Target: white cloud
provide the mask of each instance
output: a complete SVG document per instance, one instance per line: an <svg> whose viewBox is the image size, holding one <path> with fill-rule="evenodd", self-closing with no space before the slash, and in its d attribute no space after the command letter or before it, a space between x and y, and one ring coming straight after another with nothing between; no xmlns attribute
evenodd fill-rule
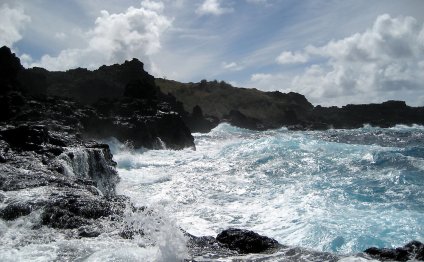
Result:
<svg viewBox="0 0 424 262"><path fill-rule="evenodd" d="M7 46L12 47L14 43L22 39L21 31L23 30L26 24L30 22L31 18L24 13L23 9L19 8L10 8L7 4L3 4L0 8L0 46L6 45Z"/></svg>
<svg viewBox="0 0 424 262"><path fill-rule="evenodd" d="M60 40L64 40L68 37L67 36L66 34L62 32L59 32L55 34L54 37Z"/></svg>
<svg viewBox="0 0 424 262"><path fill-rule="evenodd" d="M268 81L274 77L272 74L256 73L251 76L251 81L255 82Z"/></svg>
<svg viewBox="0 0 424 262"><path fill-rule="evenodd" d="M277 63L282 64L290 64L305 63L308 61L309 57L307 54L297 52L293 53L289 51L283 51L276 59Z"/></svg>
<svg viewBox="0 0 424 262"><path fill-rule="evenodd" d="M322 46L307 46L304 51L306 55L320 62L306 68L302 73L293 77L291 82L286 89L302 93L314 103L328 105L342 105L348 103L359 103L380 102L390 99L398 99L405 100L414 105L421 105L419 98L424 96L424 75L423 71L424 59L424 25L419 23L413 17L399 17L393 18L386 14L378 16L372 27L361 33L357 33L340 40L333 40ZM283 52L278 59L278 62L299 61L304 58L299 53ZM283 74L267 76L268 82L279 82ZM251 81L259 80L252 77ZM267 83L266 88L271 84Z"/></svg>
<svg viewBox="0 0 424 262"><path fill-rule="evenodd" d="M250 83L246 84L250 87L255 87L265 91L273 91L277 90L284 91L291 91L285 88L290 87L291 77L287 75L281 74L279 74L255 73L257 74L252 74L250 79Z"/></svg>
<svg viewBox="0 0 424 262"><path fill-rule="evenodd" d="M243 69L243 66L240 65L235 62L226 63L228 62L223 62L222 64L222 68L228 70L238 71Z"/></svg>
<svg viewBox="0 0 424 262"><path fill-rule="evenodd" d="M220 0L205 0L199 7L196 11L197 14L202 15L210 14L213 15L221 15L227 13L233 12L233 8L223 7L222 8Z"/></svg>
<svg viewBox="0 0 424 262"><path fill-rule="evenodd" d="M147 0L142 2L140 8L130 7L124 12L112 14L105 10L101 12L101 16L96 19L94 28L85 33L86 46L82 48L72 48L63 50L56 56L44 55L40 60L30 66L41 66L51 70L64 70L76 67L82 67L95 68L104 64L120 63L127 59L136 57L146 61L146 57L158 52L161 46L160 39L163 32L171 26L171 20L162 14L163 7L163 3Z"/></svg>
<svg viewBox="0 0 424 262"><path fill-rule="evenodd" d="M146 9L155 11L160 12L162 12L164 8L164 4L162 2L158 2L149 0L144 0L143 2L142 0L141 6Z"/></svg>

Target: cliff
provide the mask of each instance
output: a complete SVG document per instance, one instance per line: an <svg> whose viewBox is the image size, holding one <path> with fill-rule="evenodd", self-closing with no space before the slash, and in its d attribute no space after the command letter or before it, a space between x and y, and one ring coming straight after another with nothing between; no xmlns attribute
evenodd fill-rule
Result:
<svg viewBox="0 0 424 262"><path fill-rule="evenodd" d="M402 101L389 101L379 104L348 105L341 107L328 107L314 106L302 95L296 93L266 92L254 89L236 88L224 82L210 81L203 80L198 83L180 83L175 81L163 79L156 79L156 83L162 91L172 95L182 102L185 110L194 112L188 117L184 117L185 121L192 131L207 132L220 122L228 122L239 127L261 130L275 128L284 126L294 130L319 130L333 128L359 128L366 124L381 127L391 127L397 124L411 125L416 124L424 125L424 107L409 107ZM200 114L195 112L201 112L202 117L193 117Z"/></svg>
<svg viewBox="0 0 424 262"><path fill-rule="evenodd" d="M64 72L50 72L42 68L24 69L21 65L19 59L6 47L2 47L0 51L1 86L0 91L0 122L18 124L30 122L37 123L42 122L55 129L58 122L65 122L71 128L86 138L102 138L115 137L122 141L128 141L136 147L157 148L166 147L172 149L181 149L187 147L194 147L194 139L178 113L177 103L173 97L161 93L154 83L154 78L145 71L141 62L135 59L128 61L121 65L103 66L97 70L91 71L84 69L77 69Z"/></svg>

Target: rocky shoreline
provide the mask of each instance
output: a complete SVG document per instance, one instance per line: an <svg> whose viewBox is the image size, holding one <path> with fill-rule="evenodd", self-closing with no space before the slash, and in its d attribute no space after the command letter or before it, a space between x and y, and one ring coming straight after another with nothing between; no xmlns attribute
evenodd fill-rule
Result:
<svg viewBox="0 0 424 262"><path fill-rule="evenodd" d="M24 69L19 60L6 46L0 49L0 220L11 221L36 213L40 214L32 230L44 227L66 231L69 238L94 238L105 232L116 231L120 238L129 239L143 234L143 230L124 222L124 213L138 211L126 196L116 195L116 185L120 180L108 145L100 143L95 140L114 137L121 141L127 141L135 147L180 149L195 148L192 131L207 132L223 120L235 125L255 129L264 129L274 127L276 123L268 124L251 118L236 110L232 110L225 117L205 116L200 106L194 108L193 113L187 113L174 96L162 93L155 85L153 77L144 71L142 63L137 60L129 61L120 66L102 67L94 72L81 69L51 73L42 69ZM213 237L197 237L186 234L191 255L196 256L208 254L211 261L218 256L234 256L255 253L272 254L279 251L286 259L299 260L300 254L310 254L317 261L324 259L336 262L340 257L326 253L321 253L283 246L274 240L247 230L228 229ZM390 102L382 105L346 107L342 117L347 118L341 122L339 109L314 108L305 116L298 118L299 111L285 113L287 117L281 123L295 129L315 129L332 126L338 128L356 127L369 120L367 110L394 110L386 114L381 113L381 122L369 123L390 126L397 123L423 124L423 109L413 109L399 102ZM424 244L417 242L413 242L396 249L383 249L371 248L365 251L369 256L381 260L393 260L404 261L411 259L424 260ZM307 122L312 115L317 120Z"/></svg>

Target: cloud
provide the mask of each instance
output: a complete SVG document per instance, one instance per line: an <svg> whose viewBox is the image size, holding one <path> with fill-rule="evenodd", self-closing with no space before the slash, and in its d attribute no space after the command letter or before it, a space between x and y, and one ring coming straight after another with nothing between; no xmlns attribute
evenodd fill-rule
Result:
<svg viewBox="0 0 424 262"><path fill-rule="evenodd" d="M275 74L259 73L255 73L257 74L252 74L250 78L250 83L248 83L249 88L250 87L255 87L265 91L273 91L277 90L284 91L291 91L284 88L290 86L291 78L292 77L287 75L281 74Z"/></svg>
<svg viewBox="0 0 424 262"><path fill-rule="evenodd" d="M228 70L238 71L243 69L243 66L240 65L235 62L226 63L228 62L223 62L222 64L222 68Z"/></svg>
<svg viewBox="0 0 424 262"><path fill-rule="evenodd" d="M0 46L6 45L7 46L12 47L14 43L22 39L21 32L24 28L31 20L29 16L27 16L21 8L10 8L7 4L3 4L0 8Z"/></svg>
<svg viewBox="0 0 424 262"><path fill-rule="evenodd" d="M30 65L33 66L41 66L51 70L64 70L76 67L81 67L95 68L104 64L110 64L120 62L134 57L141 58L142 56L145 62L145 58L157 52L161 47L160 39L163 32L171 26L172 21L162 14L163 3L147 0L142 2L140 8L130 7L124 12L112 14L105 10L101 11L101 16L96 19L94 28L85 33L86 45L82 48L71 48L63 50L56 56L45 55L37 62Z"/></svg>
<svg viewBox="0 0 424 262"><path fill-rule="evenodd" d="M164 4L162 2L158 2L149 0L144 0L143 2L142 0L141 6L146 9L155 11L159 12L163 11L164 7Z"/></svg>
<svg viewBox="0 0 424 262"><path fill-rule="evenodd" d="M58 33L60 32L56 33L55 33L54 37L60 40L65 40L67 37L67 35L63 32Z"/></svg>
<svg viewBox="0 0 424 262"><path fill-rule="evenodd" d="M300 52L293 53L289 51L283 51L276 59L277 63L282 64L290 64L305 63L308 61L309 57L307 54L303 53L298 53Z"/></svg>
<svg viewBox="0 0 424 262"><path fill-rule="evenodd" d="M215 15L221 15L226 13L230 13L234 11L232 8L224 7L221 6L221 4L220 0L205 0L199 7L196 11L197 14L202 15L208 15L206 14Z"/></svg>
<svg viewBox="0 0 424 262"><path fill-rule="evenodd" d="M283 52L277 59L278 63L303 62L308 56L316 63L305 68L303 72L294 76L290 82L280 89L296 91L306 95L312 102L327 105L342 105L348 103L360 103L379 102L390 99L400 99L408 101L410 104L421 105L420 97L424 97L424 26L412 17L393 17L385 14L377 17L373 25L362 33L357 33L343 39L333 40L322 46L307 46L304 50L304 55L300 53ZM268 84L263 88L268 88L271 83L281 82L282 74L275 74L267 77ZM252 77L251 81L260 84L257 77Z"/></svg>

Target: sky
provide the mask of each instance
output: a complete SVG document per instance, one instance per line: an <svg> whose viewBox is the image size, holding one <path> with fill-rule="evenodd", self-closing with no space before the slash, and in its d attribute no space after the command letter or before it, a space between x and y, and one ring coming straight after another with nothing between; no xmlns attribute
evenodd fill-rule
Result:
<svg viewBox="0 0 424 262"><path fill-rule="evenodd" d="M380 102L388 100L403 100L414 106L424 106L424 0L204 0L1 0L0 5L0 46L7 45L19 56L24 66L28 68L36 66L59 71L80 67L95 69L104 64L122 63L135 57L144 62L147 71L155 76L185 82L198 82L203 79L225 81L239 87L255 88L266 91L299 92L315 105L340 105Z"/></svg>

